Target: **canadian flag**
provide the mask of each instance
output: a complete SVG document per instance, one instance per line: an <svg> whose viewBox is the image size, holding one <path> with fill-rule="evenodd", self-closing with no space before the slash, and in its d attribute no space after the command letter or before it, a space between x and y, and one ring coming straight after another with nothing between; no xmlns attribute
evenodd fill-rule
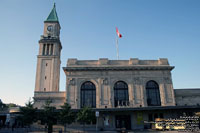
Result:
<svg viewBox="0 0 200 133"><path fill-rule="evenodd" d="M116 32L119 38L123 37L122 36L119 31L117 27L116 28Z"/></svg>

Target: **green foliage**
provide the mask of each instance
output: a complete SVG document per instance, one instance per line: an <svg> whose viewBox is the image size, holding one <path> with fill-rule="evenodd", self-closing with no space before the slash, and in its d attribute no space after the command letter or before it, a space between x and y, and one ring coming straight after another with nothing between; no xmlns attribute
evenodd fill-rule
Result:
<svg viewBox="0 0 200 133"><path fill-rule="evenodd" d="M59 119L61 123L61 124L65 125L66 124L72 124L70 123L74 122L75 118L75 116L73 112L71 111L71 107L68 103L64 103L63 107L62 105L61 108L59 116Z"/></svg>
<svg viewBox="0 0 200 133"><path fill-rule="evenodd" d="M10 103L6 105L8 108L15 107L19 107L17 105L13 103Z"/></svg>
<svg viewBox="0 0 200 133"><path fill-rule="evenodd" d="M78 113L77 116L77 121L82 122L80 123L86 124L87 123L88 124L94 121L95 121L95 112L93 112L91 108L87 107L82 108Z"/></svg>
<svg viewBox="0 0 200 133"><path fill-rule="evenodd" d="M47 125L48 127L48 132L49 132L51 133L53 129L52 129L54 124L56 124L57 117L58 115L56 111L56 108L52 106L49 105L53 102L51 100L47 100L45 103L44 108L44 110L42 110L39 116L39 118L42 122L43 123Z"/></svg>
<svg viewBox="0 0 200 133"><path fill-rule="evenodd" d="M6 110L7 108L6 104L4 104L1 100L0 102L0 112L2 110Z"/></svg>
<svg viewBox="0 0 200 133"><path fill-rule="evenodd" d="M21 115L18 117L18 121L19 119L23 124L28 126L32 124L32 123L36 121L36 110L33 106L33 102L29 100L25 105L27 106L23 107L20 107L20 111Z"/></svg>

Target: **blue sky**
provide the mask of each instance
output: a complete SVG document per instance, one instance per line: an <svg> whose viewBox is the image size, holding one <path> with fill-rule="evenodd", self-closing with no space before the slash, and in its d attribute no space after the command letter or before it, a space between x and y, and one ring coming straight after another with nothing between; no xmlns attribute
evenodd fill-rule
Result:
<svg viewBox="0 0 200 133"><path fill-rule="evenodd" d="M119 53L120 59L127 59L131 58L148 59L168 58L170 65L175 66L172 75L174 88L200 88L200 10L200 1L198 0L111 0L55 0L58 15L61 26L61 41L63 47L61 57L62 62L61 67L66 66L67 58L90 59L96 59L103 58L116 59L115 34L116 25L123 36L119 41ZM1 59L0 64L0 99L6 103L16 103L22 105L33 95L35 85L36 65L38 50L38 41L43 32L43 22L47 17L53 6L53 0L0 0L0 55ZM65 91L65 75L61 68L60 90Z"/></svg>

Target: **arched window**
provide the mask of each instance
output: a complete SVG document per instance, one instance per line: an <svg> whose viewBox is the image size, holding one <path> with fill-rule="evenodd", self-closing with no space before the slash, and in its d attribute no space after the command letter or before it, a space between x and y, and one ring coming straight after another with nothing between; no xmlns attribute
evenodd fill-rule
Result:
<svg viewBox="0 0 200 133"><path fill-rule="evenodd" d="M115 83L114 88L114 101L115 107L120 106L128 106L129 104L129 99L128 90L128 86L125 82L121 81L119 81Z"/></svg>
<svg viewBox="0 0 200 133"><path fill-rule="evenodd" d="M96 108L96 88L94 84L92 82L88 81L86 82L84 82L81 86L81 107L87 106L88 107Z"/></svg>
<svg viewBox="0 0 200 133"><path fill-rule="evenodd" d="M154 81L148 81L146 85L146 89L147 103L148 106L160 106L161 104L160 97L160 93L158 84Z"/></svg>

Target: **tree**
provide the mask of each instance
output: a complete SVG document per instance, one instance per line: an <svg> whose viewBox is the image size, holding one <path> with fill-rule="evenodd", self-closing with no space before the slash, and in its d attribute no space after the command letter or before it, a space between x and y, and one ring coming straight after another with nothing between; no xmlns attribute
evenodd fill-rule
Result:
<svg viewBox="0 0 200 133"><path fill-rule="evenodd" d="M52 106L49 105L53 102L51 100L47 100L45 103L44 108L45 109L41 111L39 118L43 123L47 125L48 131L48 133L52 133L53 129L53 125L56 124L57 116L56 108Z"/></svg>
<svg viewBox="0 0 200 133"><path fill-rule="evenodd" d="M9 103L8 105L7 103L8 108L17 107L19 106L13 103ZM30 100L29 99L29 101L30 101Z"/></svg>
<svg viewBox="0 0 200 133"><path fill-rule="evenodd" d="M3 110L7 109L6 103L5 105L1 100L0 98L0 111Z"/></svg>
<svg viewBox="0 0 200 133"><path fill-rule="evenodd" d="M23 124L24 125L29 126L34 122L37 120L36 117L36 112L37 108L36 110L33 106L33 101L29 100L25 105L25 107L20 107L20 114L21 114L18 118L18 120L22 122Z"/></svg>
<svg viewBox="0 0 200 133"><path fill-rule="evenodd" d="M71 107L68 103L64 103L63 107L62 105L61 108L59 116L59 119L62 125L64 125L64 130L66 133L66 128L67 124L72 124L70 123L74 122L75 118L75 116L73 112L71 111Z"/></svg>
<svg viewBox="0 0 200 133"><path fill-rule="evenodd" d="M93 112L91 108L87 107L82 108L78 113L77 116L77 121L83 124L84 124L84 128L85 126L85 124L90 124L90 123L95 121L95 112Z"/></svg>

